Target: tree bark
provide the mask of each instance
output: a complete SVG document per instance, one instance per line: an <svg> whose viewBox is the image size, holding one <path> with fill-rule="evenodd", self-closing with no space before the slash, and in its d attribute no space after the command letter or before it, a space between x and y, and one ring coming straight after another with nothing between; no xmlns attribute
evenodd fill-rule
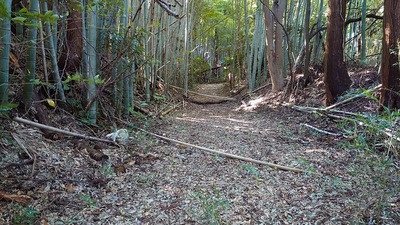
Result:
<svg viewBox="0 0 400 225"><path fill-rule="evenodd" d="M310 11L311 5L310 7L311 2L312 1L308 0L306 2L306 6L305 25L305 52L304 71L303 70L304 78L304 86L311 82L310 74L309 70L310 60L310 25L309 27L310 19Z"/></svg>
<svg viewBox="0 0 400 225"><path fill-rule="evenodd" d="M87 9L87 44L86 42L87 64L86 66L87 70L87 75L86 77L89 81L86 88L86 99L88 103L86 107L88 110L87 114L89 123L95 125L97 118L97 110L96 89L96 85L95 78L97 74L97 57L96 53L97 47L96 42L97 44L97 25L98 1L94 0L92 5Z"/></svg>
<svg viewBox="0 0 400 225"><path fill-rule="evenodd" d="M324 70L325 74L324 78L326 98L326 104L330 105L337 101L338 96L339 96L349 89L351 83L352 83L348 74L346 65L344 61L343 53L344 37L344 29L345 21L344 21L346 9L346 0L329 0L327 33L326 40L326 48L324 59Z"/></svg>
<svg viewBox="0 0 400 225"><path fill-rule="evenodd" d="M25 107L25 111L28 111L32 104L33 93L34 91L34 86L33 82L35 78L36 68L36 61L37 27L35 26L29 26L27 45L28 45L27 49L27 53L25 73L25 82L23 88L23 100ZM39 0L32 0L29 4L29 13L39 13ZM32 19L32 24L37 25L39 20L36 19Z"/></svg>
<svg viewBox="0 0 400 225"><path fill-rule="evenodd" d="M399 53L400 29L400 2L397 0L385 0L384 2L383 31L384 29L382 52L382 60L381 65L382 73L381 78L382 82L382 86L380 100L380 107L381 111L385 106L391 109L400 109L400 76Z"/></svg>
<svg viewBox="0 0 400 225"><path fill-rule="evenodd" d="M67 21L66 34L65 40L63 40L63 47L58 64L60 70L62 70L61 77L68 73L75 73L80 71L82 63L83 38L82 21L82 11L71 7L68 9L69 13Z"/></svg>
<svg viewBox="0 0 400 225"><path fill-rule="evenodd" d="M11 0L7 0L3 3L6 8L8 18L3 18L0 22L0 105L8 103L8 96L9 76L9 69L10 65L9 63L9 59L11 40L11 28L10 24L11 14Z"/></svg>
<svg viewBox="0 0 400 225"><path fill-rule="evenodd" d="M263 0L262 4L263 4L264 17L266 29L266 40L267 50L268 68L270 73L273 91L278 91L282 90L284 86L283 71L284 58L283 51L283 33L282 20L286 5L286 0L281 1L273 0L273 14L269 7L269 0Z"/></svg>

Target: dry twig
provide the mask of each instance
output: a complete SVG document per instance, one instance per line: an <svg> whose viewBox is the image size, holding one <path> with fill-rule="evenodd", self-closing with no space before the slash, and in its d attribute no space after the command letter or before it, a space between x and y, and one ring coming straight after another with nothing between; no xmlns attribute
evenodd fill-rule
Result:
<svg viewBox="0 0 400 225"><path fill-rule="evenodd" d="M191 147L202 150L207 152L212 153L230 158L237 159L245 161L254 163L268 166L274 169L277 169L286 171L290 171L298 173L305 173L309 171L307 171L295 168L276 164L263 161L250 158L232 154L223 152L221 151L215 150L200 146L180 141L166 137L138 128L135 129L137 129L152 136L168 141L180 144L186 146Z"/></svg>
<svg viewBox="0 0 400 225"><path fill-rule="evenodd" d="M308 124L304 124L306 123L302 124L303 125L307 127L317 131L321 133L323 133L329 135L335 136L339 137L344 135L339 133L334 133L327 131L325 131L315 127Z"/></svg>
<svg viewBox="0 0 400 225"><path fill-rule="evenodd" d="M96 137L80 134L73 132L67 131L57 128L50 126L45 125L38 123L25 119L18 117L14 117L13 119L14 121L28 125L42 129L44 129L59 133L67 135L90 140L103 142L115 144L113 141Z"/></svg>
<svg viewBox="0 0 400 225"><path fill-rule="evenodd" d="M379 90L382 86L381 84L379 85L377 85L377 86L367 90L366 91L356 95L355 95L340 102L338 102L325 108L324 110L327 111L334 108L338 106L349 102L353 100L361 97L365 97L366 95L366 93L364 92L371 92Z"/></svg>
<svg viewBox="0 0 400 225"><path fill-rule="evenodd" d="M290 171L298 173L304 173L308 172L312 173L317 174L317 173L311 171L307 171L296 168L285 166L280 165L263 161L250 158L227 153L221 151L215 150L200 146L184 142L170 138L159 135L145 130L137 127L133 127L136 129L150 135L160 139L179 144L186 146L191 147L202 150L207 152L212 153L230 158L237 159L245 161L254 163L268 166L274 169L277 169L286 171ZM114 117L116 119L125 124L129 126L131 126L130 124L118 118Z"/></svg>

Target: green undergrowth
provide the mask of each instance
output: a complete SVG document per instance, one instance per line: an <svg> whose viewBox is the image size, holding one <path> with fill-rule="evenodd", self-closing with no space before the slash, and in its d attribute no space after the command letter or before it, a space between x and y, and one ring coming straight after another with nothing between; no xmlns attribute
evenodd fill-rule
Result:
<svg viewBox="0 0 400 225"><path fill-rule="evenodd" d="M200 212L199 216L201 216L202 224L219 225L228 224L224 220L221 215L228 206L228 201L221 196L220 191L215 188L212 189L214 190L210 191L198 190L193 198L200 204Z"/></svg>
<svg viewBox="0 0 400 225"><path fill-rule="evenodd" d="M15 205L14 210L15 210L15 214L13 216L12 220L12 224L21 225L26 225L35 224L38 222L41 212L31 207L24 206L24 207L17 205Z"/></svg>
<svg viewBox="0 0 400 225"><path fill-rule="evenodd" d="M400 141L399 123L400 115L399 111L394 111L384 108L382 111L375 114L364 114L358 113L357 116L346 117L339 122L337 126L344 134L346 141L340 144L341 149L349 153L351 157L346 167L346 172L349 176L351 186L349 193L351 196L346 204L350 207L354 224L396 224L400 219L400 211L398 203L400 199Z"/></svg>

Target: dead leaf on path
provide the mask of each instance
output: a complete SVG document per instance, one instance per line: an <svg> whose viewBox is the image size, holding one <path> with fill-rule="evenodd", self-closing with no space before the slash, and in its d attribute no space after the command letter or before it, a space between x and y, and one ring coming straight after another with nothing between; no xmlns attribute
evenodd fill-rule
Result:
<svg viewBox="0 0 400 225"><path fill-rule="evenodd" d="M114 165L114 172L117 173L126 173L126 169L124 165L125 164L118 164Z"/></svg>
<svg viewBox="0 0 400 225"><path fill-rule="evenodd" d="M6 200L18 202L24 204L28 204L30 202L31 198L30 196L25 195L21 195L9 194L2 192L0 192L0 199L4 199Z"/></svg>
<svg viewBox="0 0 400 225"><path fill-rule="evenodd" d="M104 161L109 159L109 157L99 150L98 149L90 148L86 148L86 149L88 153L91 158L97 161L101 161L105 160Z"/></svg>
<svg viewBox="0 0 400 225"><path fill-rule="evenodd" d="M68 192L77 191L78 189L78 187L73 185L74 184L68 183L66 186L66 191Z"/></svg>

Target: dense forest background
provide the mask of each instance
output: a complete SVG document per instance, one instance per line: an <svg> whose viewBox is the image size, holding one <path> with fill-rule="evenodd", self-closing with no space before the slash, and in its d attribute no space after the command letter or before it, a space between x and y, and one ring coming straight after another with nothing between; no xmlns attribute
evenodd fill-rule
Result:
<svg viewBox="0 0 400 225"><path fill-rule="evenodd" d="M15 224L294 224L312 223L398 224L400 220L400 175L399 171L400 133L400 2L394 0L85 0L2 0L0 7L0 223Z"/></svg>
<svg viewBox="0 0 400 225"><path fill-rule="evenodd" d="M395 1L384 1L390 7L384 20L384 4L379 1L325 1L321 0L263 1L158 1L6 1L1 4L2 25L1 34L1 84L0 95L3 108L12 107L8 102L17 103L22 100L26 110L30 108L35 94L43 94L38 98L51 100L61 106L69 105L78 109L89 123L95 124L99 114L109 114L100 105L108 105L112 115L128 114L134 112L137 104L145 105L158 98L168 97L171 87L182 88L184 97L188 97L188 90L196 83L219 82L229 81L231 90L240 84L246 84L250 93L266 82L272 82L272 91L282 91L286 85L286 94L292 94L296 88L305 86L313 80L313 75L325 70L326 103L333 104L338 96L349 89L351 84L346 67L361 66L381 68L383 85L381 102L384 106L398 108L398 97L389 90L398 91L397 43L398 39L396 16L397 5ZM382 53L387 60L388 65L381 66Z"/></svg>

